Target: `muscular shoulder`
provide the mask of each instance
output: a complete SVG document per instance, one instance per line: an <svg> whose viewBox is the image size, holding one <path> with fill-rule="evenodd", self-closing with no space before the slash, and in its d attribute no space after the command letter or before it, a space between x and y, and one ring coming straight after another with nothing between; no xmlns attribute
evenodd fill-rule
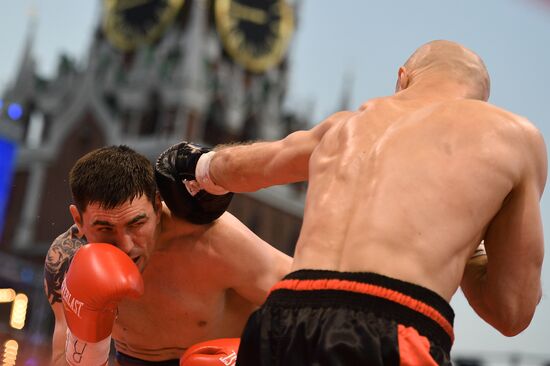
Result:
<svg viewBox="0 0 550 366"><path fill-rule="evenodd" d="M517 114L487 103L478 101L466 101L469 108L476 112L481 123L487 120L492 121L491 127L500 137L503 143L514 152L524 169L521 169L523 178L535 177L541 187L545 185L547 170L547 158L546 147L543 136L539 129L530 121L526 118Z"/></svg>
<svg viewBox="0 0 550 366"><path fill-rule="evenodd" d="M337 129L349 119L358 114L358 112L346 111L340 111L331 115L320 123L310 130L314 142L317 143L321 140L328 131Z"/></svg>
<svg viewBox="0 0 550 366"><path fill-rule="evenodd" d="M533 123L526 118L507 110L486 102L476 100L466 99L464 100L456 100L450 101L436 105L439 113L457 115L458 112L462 119L466 118L473 121L478 124L480 123L488 128L495 129L503 133L511 133L515 139L520 139L524 138L531 139L541 139L540 133Z"/></svg>
<svg viewBox="0 0 550 366"><path fill-rule="evenodd" d="M503 125L509 139L516 143L519 148L525 149L526 155L529 160L541 158L543 154L546 158L545 143L542 134L535 124L524 117L498 107L485 103L484 103L487 112L491 117L495 119L495 123Z"/></svg>
<svg viewBox="0 0 550 366"><path fill-rule="evenodd" d="M542 194L542 191L546 183L547 175L547 154L546 145L542 133L536 126L526 119L518 116L518 124L520 125L523 132L527 154L527 158L526 160L531 169L530 170L533 174L535 180Z"/></svg>
<svg viewBox="0 0 550 366"><path fill-rule="evenodd" d="M53 242L48 251L45 261L44 273L45 281L45 289L49 301L52 305L61 301L61 284L71 262L76 250L86 243L86 239L80 235L76 226L72 226L69 230L58 236Z"/></svg>

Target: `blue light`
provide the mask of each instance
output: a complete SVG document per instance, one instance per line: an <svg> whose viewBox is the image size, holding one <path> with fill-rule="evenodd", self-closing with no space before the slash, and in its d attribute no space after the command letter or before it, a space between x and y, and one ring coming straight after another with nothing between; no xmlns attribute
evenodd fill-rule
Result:
<svg viewBox="0 0 550 366"><path fill-rule="evenodd" d="M3 99L0 99L0 109L2 109L3 105Z"/></svg>
<svg viewBox="0 0 550 366"><path fill-rule="evenodd" d="M7 111L8 115L12 120L16 121L18 120L22 117L23 113L23 109L20 104L16 103L11 103L13 104L10 104Z"/></svg>
<svg viewBox="0 0 550 366"><path fill-rule="evenodd" d="M14 173L16 150L16 144L13 142L0 137L0 213L0 235L1 233L6 215L7 203L10 196L12 187L11 185L12 177Z"/></svg>

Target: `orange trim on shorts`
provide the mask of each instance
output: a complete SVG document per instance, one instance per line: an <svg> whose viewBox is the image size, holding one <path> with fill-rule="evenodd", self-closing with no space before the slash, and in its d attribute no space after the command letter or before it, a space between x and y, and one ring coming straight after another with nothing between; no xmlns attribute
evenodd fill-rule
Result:
<svg viewBox="0 0 550 366"><path fill-rule="evenodd" d="M454 342L454 335L453 328L449 321L437 310L431 306L410 296L397 291L380 286L352 281L335 279L299 280L287 279L279 282L273 286L270 292L283 289L288 290L302 291L319 290L338 290L363 294L379 297L399 304L422 314L428 317L437 323L450 337L452 342Z"/></svg>
<svg viewBox="0 0 550 366"><path fill-rule="evenodd" d="M430 343L427 337L421 336L415 328L411 327L407 327L401 324L398 324L398 343L400 359L399 366L416 366L420 365L425 366L438 366L430 354Z"/></svg>

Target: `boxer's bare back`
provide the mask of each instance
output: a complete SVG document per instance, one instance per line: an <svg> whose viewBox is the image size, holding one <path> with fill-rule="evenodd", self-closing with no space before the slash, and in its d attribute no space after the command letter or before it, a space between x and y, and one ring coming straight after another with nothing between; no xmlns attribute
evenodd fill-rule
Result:
<svg viewBox="0 0 550 366"><path fill-rule="evenodd" d="M273 185L305 180L309 181L303 225L294 255L293 270L305 269L374 272L421 285L436 292L449 301L460 285L476 313L506 335L517 334L529 324L541 295L540 279L544 247L539 202L546 182L547 168L545 144L539 131L526 119L486 103L489 93L489 79L484 64L477 55L456 43L445 41L434 41L419 48L399 70L396 94L366 102L357 112L338 112L310 130L295 132L280 140L241 146L222 147L206 160L208 177L213 184L234 192L251 191ZM469 260L481 240L485 242L488 256Z"/></svg>
<svg viewBox="0 0 550 366"><path fill-rule="evenodd" d="M493 245L491 235L503 235L505 229L492 219L501 210L505 213L508 200L522 200L526 210L537 210L545 175L542 167L540 137L532 126L523 119L480 101L467 100L439 103L401 99L397 97L371 101L359 112L340 115L323 137L311 156L309 167L309 191L302 234L297 246L293 268L319 268L343 271L370 271L413 282L430 288L449 300L460 284L465 263L479 242L489 234L488 245ZM523 179L530 179L528 192L515 192L515 188ZM521 251L521 242L500 242L501 246L505 245L515 252ZM531 170L530 178L522 178L525 167ZM541 224L535 219L531 225Z"/></svg>

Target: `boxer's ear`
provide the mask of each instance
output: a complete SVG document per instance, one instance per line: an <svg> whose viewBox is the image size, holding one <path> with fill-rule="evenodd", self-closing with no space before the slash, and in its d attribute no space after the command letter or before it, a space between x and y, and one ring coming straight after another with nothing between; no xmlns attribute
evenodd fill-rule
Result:
<svg viewBox="0 0 550 366"><path fill-rule="evenodd" d="M401 67L400 67L398 71L398 75L396 85L396 93L407 88L409 84L409 80L408 73L407 69L403 66Z"/></svg>
<svg viewBox="0 0 550 366"><path fill-rule="evenodd" d="M71 204L69 207L70 212L74 222L77 226L80 232L82 232L82 215L81 215L79 210L78 209L75 205Z"/></svg>

